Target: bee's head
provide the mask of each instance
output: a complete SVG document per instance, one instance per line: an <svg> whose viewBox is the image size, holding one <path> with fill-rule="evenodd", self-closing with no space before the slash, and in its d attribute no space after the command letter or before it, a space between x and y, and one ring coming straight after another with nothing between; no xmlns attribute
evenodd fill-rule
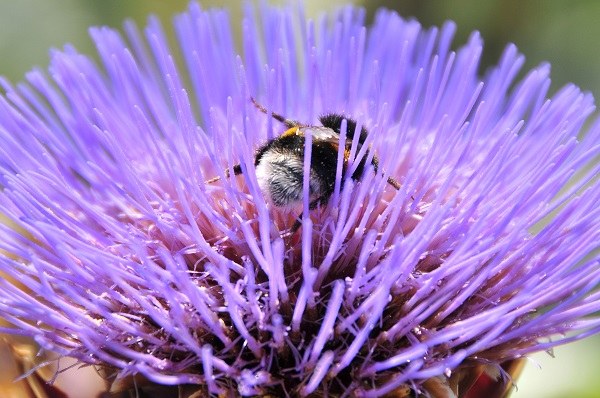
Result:
<svg viewBox="0 0 600 398"><path fill-rule="evenodd" d="M349 139L353 139L357 125L357 123L355 120L340 114L335 114L326 114L319 117L319 120L323 126L334 130L337 134L341 134L341 128L343 120L346 120L346 135ZM363 144L367 138L368 132L366 128L362 125L358 139L359 144Z"/></svg>

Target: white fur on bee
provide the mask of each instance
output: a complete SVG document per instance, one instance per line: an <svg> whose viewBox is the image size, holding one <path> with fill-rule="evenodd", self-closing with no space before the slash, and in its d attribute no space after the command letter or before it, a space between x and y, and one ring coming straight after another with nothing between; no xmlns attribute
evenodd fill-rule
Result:
<svg viewBox="0 0 600 398"><path fill-rule="evenodd" d="M267 202L276 207L291 209L295 209L302 208L303 196L303 180L304 168L303 159L290 153L272 150L264 153L256 167L256 175L259 186ZM321 196L322 188L321 182L315 177L312 171L309 180L309 184L310 202Z"/></svg>

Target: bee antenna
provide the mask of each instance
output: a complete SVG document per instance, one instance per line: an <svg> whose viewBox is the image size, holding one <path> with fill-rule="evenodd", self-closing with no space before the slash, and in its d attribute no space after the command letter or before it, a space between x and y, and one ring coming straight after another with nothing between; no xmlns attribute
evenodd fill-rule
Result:
<svg viewBox="0 0 600 398"><path fill-rule="evenodd" d="M293 120L287 119L283 116L277 113L268 110L263 106L257 102L255 98L251 96L250 98L255 107L265 114L270 115L276 120L284 124L289 128L302 126L302 124L298 122Z"/></svg>

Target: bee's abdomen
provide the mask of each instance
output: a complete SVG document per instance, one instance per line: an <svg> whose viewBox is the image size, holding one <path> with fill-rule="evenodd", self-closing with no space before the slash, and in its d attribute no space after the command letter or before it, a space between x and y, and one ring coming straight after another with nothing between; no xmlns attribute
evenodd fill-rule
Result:
<svg viewBox="0 0 600 398"><path fill-rule="evenodd" d="M274 205L278 207L285 207L302 201L303 189L303 164L301 160L272 152L268 152L263 157L256 167L256 174L258 183L261 190L268 200Z"/></svg>
<svg viewBox="0 0 600 398"><path fill-rule="evenodd" d="M296 135L280 138L269 143L258 151L255 162L257 179L262 192L273 205L280 207L285 207L297 204L303 200L304 150L305 141L303 136ZM334 189L337 163L337 148L327 142L315 141L312 146L311 162L309 182L310 203L326 203Z"/></svg>

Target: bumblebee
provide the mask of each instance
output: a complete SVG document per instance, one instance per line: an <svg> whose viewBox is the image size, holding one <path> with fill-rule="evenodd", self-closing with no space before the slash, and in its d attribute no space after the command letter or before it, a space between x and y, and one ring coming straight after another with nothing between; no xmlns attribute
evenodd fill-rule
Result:
<svg viewBox="0 0 600 398"><path fill-rule="evenodd" d="M342 122L346 119L346 137L342 169L342 175L346 174L353 140L358 140L357 151L360 151L368 136L368 131L363 126L357 136L357 124L355 120L340 114L331 113L319 116L320 126L309 125L288 119L279 114L268 111L253 98L251 98L253 104L262 112L270 115L288 128L281 135L269 141L257 150L254 162L258 184L267 201L277 208L289 208L301 205L303 200L303 184L304 166L305 130L310 129L312 136L311 162L308 191L310 196L309 209L312 210L321 205L326 205L334 191ZM363 174L368 153L368 149L350 177L357 182ZM398 190L401 186L394 178L388 178L387 182ZM374 171L378 173L378 159L374 155L371 161ZM241 165L237 164L233 168L234 175L242 174ZM298 219L291 230L292 234L301 226ZM205 182L210 183L217 181L219 176ZM228 170L224 173L229 176Z"/></svg>

